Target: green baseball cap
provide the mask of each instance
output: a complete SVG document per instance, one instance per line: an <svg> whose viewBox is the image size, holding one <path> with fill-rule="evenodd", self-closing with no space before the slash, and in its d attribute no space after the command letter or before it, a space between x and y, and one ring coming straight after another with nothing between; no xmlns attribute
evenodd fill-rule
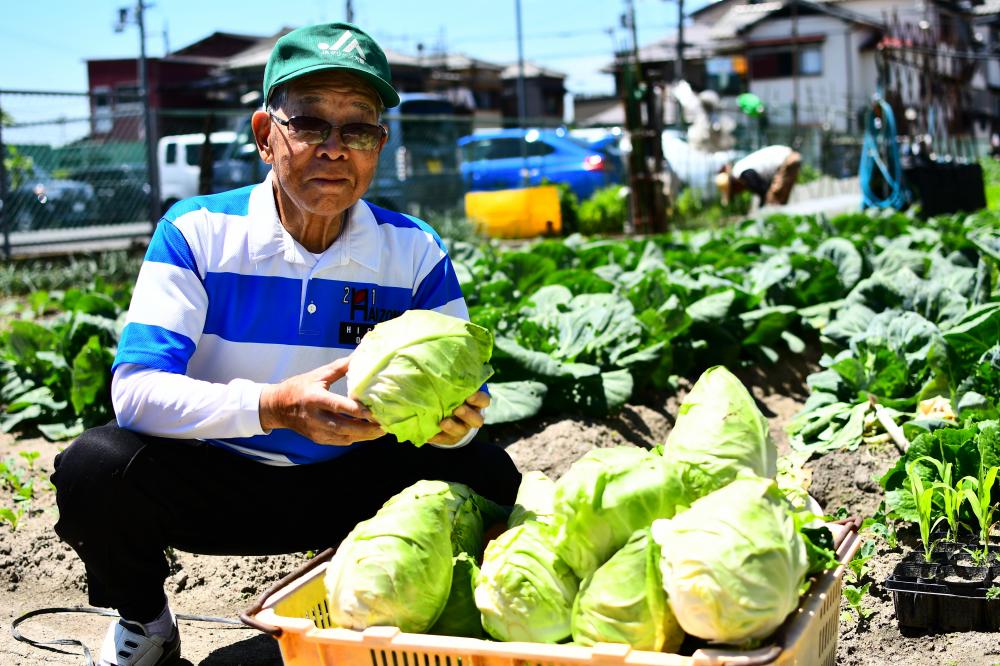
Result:
<svg viewBox="0 0 1000 666"><path fill-rule="evenodd" d="M274 87L304 75L325 70L344 70L359 76L374 88L386 108L396 107L401 100L391 83L391 72L384 52L368 34L353 24L344 22L305 26L283 36L276 42L268 60L264 74L263 93L266 104Z"/></svg>

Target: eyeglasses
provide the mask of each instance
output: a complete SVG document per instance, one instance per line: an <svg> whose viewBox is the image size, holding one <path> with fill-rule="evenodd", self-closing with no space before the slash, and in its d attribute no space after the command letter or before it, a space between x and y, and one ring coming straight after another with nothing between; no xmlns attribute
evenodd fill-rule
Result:
<svg viewBox="0 0 1000 666"><path fill-rule="evenodd" d="M365 123L349 123L341 125L334 125L322 119L309 116L296 116L286 119L282 119L269 111L269 116L282 126L288 127L290 137L309 145L318 145L326 142L333 130L338 129L340 139L347 147L355 150L370 151L377 149L383 137L388 135L386 129L380 125Z"/></svg>

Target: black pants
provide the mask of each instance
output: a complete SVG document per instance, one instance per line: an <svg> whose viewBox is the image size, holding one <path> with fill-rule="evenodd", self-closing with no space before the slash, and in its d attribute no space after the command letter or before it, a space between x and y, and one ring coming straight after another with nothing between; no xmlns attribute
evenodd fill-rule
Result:
<svg viewBox="0 0 1000 666"><path fill-rule="evenodd" d="M358 522L372 516L389 497L422 478L463 482L480 494L504 505L513 505L521 475L506 452L499 447L474 441L465 447L450 450L399 443L388 437L363 444L330 462L289 467L268 466L203 442L152 437L121 429L114 423L87 431L56 458L52 480L56 487L59 518L54 530L74 548L86 566L90 603L115 608L125 617L142 622L153 620L165 604L163 584L168 574L165 547L202 554L264 555L317 550L337 544Z"/></svg>

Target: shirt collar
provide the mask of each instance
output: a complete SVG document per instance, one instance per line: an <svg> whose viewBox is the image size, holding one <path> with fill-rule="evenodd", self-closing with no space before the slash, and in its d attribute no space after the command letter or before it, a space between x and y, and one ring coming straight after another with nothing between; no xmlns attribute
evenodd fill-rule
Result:
<svg viewBox="0 0 1000 666"><path fill-rule="evenodd" d="M249 234L249 249L252 261L260 261L282 253L286 260L292 263L312 263L312 255L298 245L281 223L274 198L272 181L273 173L269 172L266 179L251 191L248 210L251 227ZM359 200L348 212L346 227L332 245L324 252L320 262L328 266L338 266L353 261L373 271L378 271L380 263L380 229L374 214L365 201Z"/></svg>

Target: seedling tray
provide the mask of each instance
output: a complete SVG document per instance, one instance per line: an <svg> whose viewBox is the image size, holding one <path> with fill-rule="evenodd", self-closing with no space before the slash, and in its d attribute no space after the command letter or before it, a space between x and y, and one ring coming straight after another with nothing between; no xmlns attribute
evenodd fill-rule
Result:
<svg viewBox="0 0 1000 666"><path fill-rule="evenodd" d="M997 581L1000 570L988 566L969 568L956 566L954 554L948 563L924 563L920 554L911 554L898 564L885 583L885 588L892 592L897 622L900 627L946 632L977 631L1000 631L1000 599L988 599L988 591Z"/></svg>

